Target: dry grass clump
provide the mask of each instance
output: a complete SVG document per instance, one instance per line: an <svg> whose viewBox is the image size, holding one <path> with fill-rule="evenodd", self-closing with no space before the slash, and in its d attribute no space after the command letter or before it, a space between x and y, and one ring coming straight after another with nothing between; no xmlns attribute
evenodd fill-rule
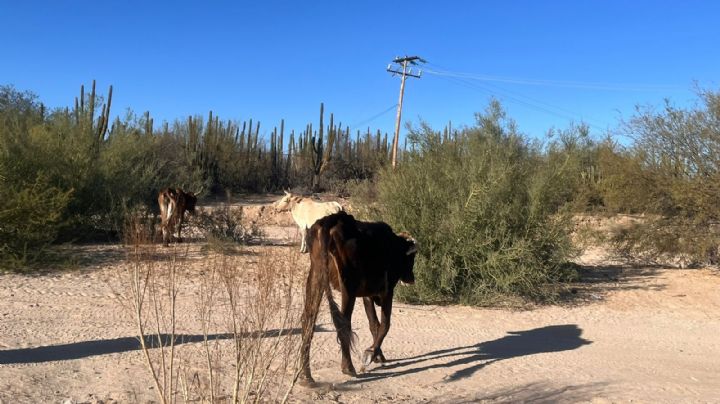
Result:
<svg viewBox="0 0 720 404"><path fill-rule="evenodd" d="M130 243L127 262L119 274L127 290L123 303L132 315L148 371L148 380L153 384L161 403L190 402L231 402L286 401L297 379L299 344L299 296L297 284L300 272L296 270L299 253L275 254L265 251L257 252L247 249L240 254L208 253L199 261L191 259L188 246L176 246L159 251L156 245L137 239ZM144 232L125 232L140 235Z"/></svg>
<svg viewBox="0 0 720 404"><path fill-rule="evenodd" d="M243 207L233 208L224 203L221 207L211 210L202 210L193 218L192 222L199 227L200 231L208 243L208 247L212 250L219 252L230 251L235 250L236 244L246 244L258 241L262 239L263 233L257 223L252 221L246 220Z"/></svg>

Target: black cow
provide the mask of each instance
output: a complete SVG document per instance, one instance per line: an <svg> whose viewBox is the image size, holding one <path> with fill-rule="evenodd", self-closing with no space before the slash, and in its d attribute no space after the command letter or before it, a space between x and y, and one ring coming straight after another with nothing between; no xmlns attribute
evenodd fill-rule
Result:
<svg viewBox="0 0 720 404"><path fill-rule="evenodd" d="M395 234L388 224L381 222L375 223L356 221L353 216L342 211L318 220L310 229L310 250L311 266L306 285L305 307L302 318L303 335L301 353L302 380L308 384L313 382L309 365L309 355L314 328L323 294L327 296L333 321L341 347L343 373L356 376L350 355L353 339L351 327L351 317L356 297L362 297L374 343L363 353L363 361L366 366L372 362L384 362L385 358L380 347L389 329L394 289L399 280L409 284L414 283L413 265L417 248L416 241L406 233ZM341 308L337 307L330 290L331 286L342 294ZM381 321L378 320L374 305L381 307Z"/></svg>

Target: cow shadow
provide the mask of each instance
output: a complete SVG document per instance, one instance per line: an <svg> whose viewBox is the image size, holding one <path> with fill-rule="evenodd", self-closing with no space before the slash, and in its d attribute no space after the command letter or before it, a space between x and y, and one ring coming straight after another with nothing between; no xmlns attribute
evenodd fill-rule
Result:
<svg viewBox="0 0 720 404"><path fill-rule="evenodd" d="M142 346L138 337L120 337L118 338L86 341L55 345L5 350L0 350L0 365L11 364L34 364L46 362L80 359L94 356L142 350ZM299 335L302 331L298 328L282 330L277 329L244 333L239 336L242 338L272 338L281 335ZM145 336L144 341L146 346L151 349L170 345L173 337L167 334ZM174 337L174 345L201 342L205 340L205 335L177 334ZM210 334L206 338L211 341L233 339L235 335L231 333ZM329 330L316 326L315 332L330 332Z"/></svg>
<svg viewBox="0 0 720 404"><path fill-rule="evenodd" d="M381 366L359 375L357 379L348 381L348 383L356 383L413 374L433 369L458 367L465 366L446 377L445 381L450 382L470 377L476 372L486 366L502 360L537 354L573 350L593 342L581 338L582 330L575 324L548 326L524 331L509 332L506 336L495 340L483 342L473 345L437 350L420 355L401 359L392 360Z"/></svg>

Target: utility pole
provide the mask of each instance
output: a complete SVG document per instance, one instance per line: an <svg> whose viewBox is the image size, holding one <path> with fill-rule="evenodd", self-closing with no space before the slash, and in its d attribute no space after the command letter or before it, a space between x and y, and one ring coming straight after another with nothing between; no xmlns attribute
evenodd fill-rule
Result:
<svg viewBox="0 0 720 404"><path fill-rule="evenodd" d="M401 82L394 135L392 151L392 166L395 170L397 163L397 153L402 110L405 81L408 76L417 78L421 78L422 71L418 71L418 74L413 73L411 68L408 69L409 65L417 65L418 62L425 63L427 62L425 60L417 56L407 56L403 57L396 57L393 62L402 66L402 71L399 71L392 68L390 64L389 64L386 70L394 75L397 74L401 75Z"/></svg>

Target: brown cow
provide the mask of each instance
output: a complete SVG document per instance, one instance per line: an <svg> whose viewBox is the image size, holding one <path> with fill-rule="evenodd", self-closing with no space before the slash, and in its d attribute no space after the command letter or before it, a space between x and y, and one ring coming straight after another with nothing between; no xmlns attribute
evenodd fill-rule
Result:
<svg viewBox="0 0 720 404"><path fill-rule="evenodd" d="M173 236L175 227L177 226L177 236L176 241L181 242L181 228L183 223L185 210L194 214L197 198L193 192L186 192L179 188L166 188L161 190L158 196L158 202L160 207L161 219L161 226L164 244L166 247Z"/></svg>
<svg viewBox="0 0 720 404"><path fill-rule="evenodd" d="M353 216L342 211L318 220L310 229L310 250L311 266L306 285L305 305L302 320L303 334L301 352L302 382L309 384L314 383L309 366L309 355L314 328L323 294L327 296L333 321L341 347L342 359L341 372L353 376L357 375L350 356L353 340L351 321L354 304L357 297L362 297L374 343L362 354L365 367L372 362L385 362L381 345L389 329L394 289L399 280L409 284L414 283L413 268L417 245L414 239L405 233L395 234L389 225L381 222L373 223L356 221ZM342 300L339 309L332 296L331 287L341 292ZM374 305L381 307L381 321L378 320Z"/></svg>

